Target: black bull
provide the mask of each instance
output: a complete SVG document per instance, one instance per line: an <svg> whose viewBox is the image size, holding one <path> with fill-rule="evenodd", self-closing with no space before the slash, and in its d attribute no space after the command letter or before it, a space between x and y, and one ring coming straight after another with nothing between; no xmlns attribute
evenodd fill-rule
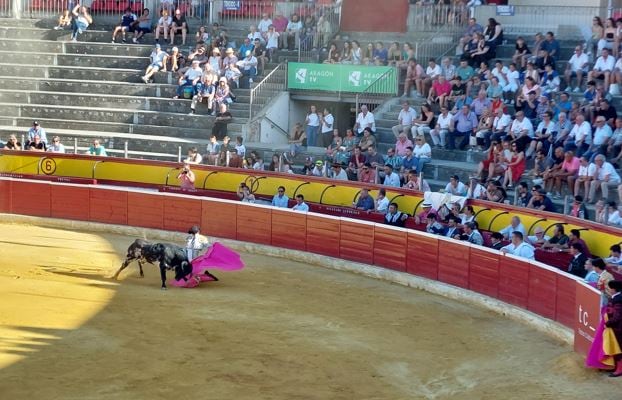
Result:
<svg viewBox="0 0 622 400"><path fill-rule="evenodd" d="M192 271L192 266L187 257L186 251L181 247L176 245L164 243L151 243L145 240L137 239L128 247L126 258L117 272L114 274L113 279L117 279L119 275L132 261L136 260L138 263L141 277L144 277L142 265L145 262L153 264L159 263L160 272L162 283L162 289L166 289L166 270L175 270L175 280L185 279Z"/></svg>

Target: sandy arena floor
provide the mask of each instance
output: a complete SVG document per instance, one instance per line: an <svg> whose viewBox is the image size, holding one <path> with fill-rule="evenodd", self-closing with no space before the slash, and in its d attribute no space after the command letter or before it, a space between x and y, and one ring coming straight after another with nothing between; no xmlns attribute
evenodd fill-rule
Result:
<svg viewBox="0 0 622 400"><path fill-rule="evenodd" d="M109 280L133 238L76 232L30 226L0 224L0 396L1 400L104 399L379 399L619 399L622 382L583 369L581 360L570 349L522 325L494 314L419 291L355 275L267 257L244 254L246 270L217 274L222 280L196 289L160 289L157 269L147 265L145 279L139 279L136 266L127 269L119 283Z"/></svg>

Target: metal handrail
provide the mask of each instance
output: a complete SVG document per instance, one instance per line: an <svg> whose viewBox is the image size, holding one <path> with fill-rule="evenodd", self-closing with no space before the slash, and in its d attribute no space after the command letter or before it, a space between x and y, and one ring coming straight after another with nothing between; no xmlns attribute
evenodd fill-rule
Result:
<svg viewBox="0 0 622 400"><path fill-rule="evenodd" d="M278 124L268 117L269 116L264 115L263 118L271 124L273 128L276 128L276 130L284 135L289 139L289 133L278 125Z"/></svg>
<svg viewBox="0 0 622 400"><path fill-rule="evenodd" d="M337 186L333 184L334 185L330 185L324 188L320 196L319 203L322 204L322 200L326 191L331 188L333 188Z"/></svg>
<svg viewBox="0 0 622 400"><path fill-rule="evenodd" d="M542 218L537 220L533 223L531 225L527 230L527 232L528 236L531 231L533 227L534 228L537 223L549 220L546 218Z"/></svg>
<svg viewBox="0 0 622 400"><path fill-rule="evenodd" d="M302 186L310 184L311 183L307 181L305 182L304 182L297 186L293 193L292 198L295 198L296 194L297 196L298 191Z"/></svg>
<svg viewBox="0 0 622 400"><path fill-rule="evenodd" d="M393 96L399 94L399 70L395 67L388 70L372 82L361 92L356 94L355 98L356 108L357 112L359 110L362 97L378 96L382 100ZM373 92L374 88L381 85L386 85L381 87L386 89L387 78L393 75L396 76L395 82L395 86L393 89L393 93L379 92ZM377 102L380 103L381 101Z"/></svg>
<svg viewBox="0 0 622 400"><path fill-rule="evenodd" d="M216 174L219 172L217 171L213 171L206 175L206 177L205 177L202 185L202 189L205 189L205 187L207 180L211 175Z"/></svg>
<svg viewBox="0 0 622 400"><path fill-rule="evenodd" d="M494 216L490 222L487 230L490 231L491 229L491 227L494 222L499 216L509 214L509 212L507 211L503 211Z"/></svg>
<svg viewBox="0 0 622 400"><path fill-rule="evenodd" d="M99 160L95 162L92 169L92 179L95 179L96 169L99 164L106 162L103 160Z"/></svg>
<svg viewBox="0 0 622 400"><path fill-rule="evenodd" d="M171 168L167 173L165 182L165 186L169 186L168 185L170 174L173 171L181 169L183 167L173 167L175 168Z"/></svg>
<svg viewBox="0 0 622 400"><path fill-rule="evenodd" d="M257 98L261 95L261 91L267 83L278 83L277 79L273 79L277 72L283 69L287 70L286 69L287 64L282 62L263 78L255 87L250 90L249 111L249 122L253 117L253 106L256 102ZM285 82L282 83L282 90L286 89L285 88Z"/></svg>

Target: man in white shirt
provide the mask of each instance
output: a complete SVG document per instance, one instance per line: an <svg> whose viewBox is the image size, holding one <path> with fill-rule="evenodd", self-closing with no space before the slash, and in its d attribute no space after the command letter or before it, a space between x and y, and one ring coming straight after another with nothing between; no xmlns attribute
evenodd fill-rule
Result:
<svg viewBox="0 0 622 400"><path fill-rule="evenodd" d="M402 101L402 108L398 116L398 125L393 126L391 129L397 139L402 132L410 132L412 127L412 121L417 118L417 114L414 108L410 106L408 101Z"/></svg>
<svg viewBox="0 0 622 400"><path fill-rule="evenodd" d="M257 26L258 29L261 34L265 33L268 31L269 27L273 23L271 19L269 17L267 13L262 14L262 18L259 22Z"/></svg>
<svg viewBox="0 0 622 400"><path fill-rule="evenodd" d="M309 211L309 207L308 206L304 201L304 197L302 194L298 194L297 196L296 194L296 203L292 208L292 210L304 212L308 212Z"/></svg>
<svg viewBox="0 0 622 400"><path fill-rule="evenodd" d="M258 60L249 49L245 53L245 58L237 62L236 64L240 69L243 76L249 76L249 83L252 83L257 74L257 68Z"/></svg>
<svg viewBox="0 0 622 400"><path fill-rule="evenodd" d="M435 128L430 131L430 135L434 146L439 147L445 147L446 143L446 137L449 132L453 130L453 116L448 111L447 107L443 106L440 113L437 118L437 122Z"/></svg>
<svg viewBox="0 0 622 400"><path fill-rule="evenodd" d="M601 115L596 117L595 124L596 127L594 131L592 143L588 151L592 153L606 154L608 145L610 139L613 135L613 132L609 124L606 123L605 117Z"/></svg>
<svg viewBox="0 0 622 400"><path fill-rule="evenodd" d="M593 203L596 201L595 196L597 189L600 187L602 193L602 197L606 200L608 197L608 186L617 186L620 182L620 176L611 163L605 161L605 155L599 154L593 159L597 167L595 178L590 184L590 193L589 191L588 201Z"/></svg>
<svg viewBox="0 0 622 400"><path fill-rule="evenodd" d="M588 157L584 156L580 157L580 166L576 178L573 176L568 176L568 185L570 189L574 188L574 196L580 195L581 191L581 187L583 186L586 197L589 192L590 185L591 181L595 178L597 167L595 163L590 163Z"/></svg>
<svg viewBox="0 0 622 400"><path fill-rule="evenodd" d="M495 63L495 68L491 70L491 75L495 77L497 77L500 86L505 87L508 83L507 75L509 71L508 67L504 66L502 61L498 59Z"/></svg>
<svg viewBox="0 0 622 400"><path fill-rule="evenodd" d="M328 108L324 108L322 115L320 117L320 123L321 135L324 147L328 146L332 143L333 135L334 118Z"/></svg>
<svg viewBox="0 0 622 400"><path fill-rule="evenodd" d="M386 164L384 167L384 171L385 175L383 183L386 186L390 186L399 188L401 186L400 181L399 175L393 171L393 166L390 164Z"/></svg>
<svg viewBox="0 0 622 400"><path fill-rule="evenodd" d="M455 196L466 196L467 192L467 188L459 179L459 175L452 175L449 182L445 188L445 192Z"/></svg>
<svg viewBox="0 0 622 400"><path fill-rule="evenodd" d="M431 87L433 81L437 79L438 76L442 74L442 70L440 66L436 63L434 58L430 58L429 61L428 66L425 73L426 76L423 82L422 88L423 92L421 92L423 97L427 98L429 94L429 90Z"/></svg>
<svg viewBox="0 0 622 400"><path fill-rule="evenodd" d="M585 153L589 148L592 142L592 130L591 126L589 122L585 121L583 114L578 114L575 118L575 124L569 134L569 139L568 144L573 144L577 148L575 153L579 157Z"/></svg>
<svg viewBox="0 0 622 400"><path fill-rule="evenodd" d="M489 140L499 142L507 135L508 128L512 125L511 115L505 113L505 107L499 107L496 111L495 117L493 121L492 130L492 134ZM490 147L490 143L485 143L486 148Z"/></svg>
<svg viewBox="0 0 622 400"><path fill-rule="evenodd" d="M512 243L501 248L500 251L505 254L512 254L516 256L528 259L535 259L534 247L527 243L523 240L524 236L521 232L517 231L513 231L511 239Z"/></svg>
<svg viewBox="0 0 622 400"><path fill-rule="evenodd" d="M519 217L515 216L511 218L511 223L506 228L502 229L499 233L500 233L505 237L503 238L509 239L511 236L512 232L519 231L523 236L527 236L526 230Z"/></svg>
<svg viewBox="0 0 622 400"><path fill-rule="evenodd" d="M565 73L565 77L568 88L567 90L570 90L573 77L576 77L577 85L572 92L580 92L580 89L583 77L587 72L589 61L587 54L584 53L582 46L575 46L575 52L568 62L567 67Z"/></svg>
<svg viewBox="0 0 622 400"><path fill-rule="evenodd" d="M510 132L512 136L517 143L518 149L525 149L529 148L529 145L534 136L534 131L533 126L530 120L526 118L523 111L518 111L515 115L516 117L511 126Z"/></svg>
<svg viewBox="0 0 622 400"><path fill-rule="evenodd" d="M354 132L355 130L359 136L362 136L365 128L369 127L372 133L375 133L376 129L375 123L375 119L373 113L369 112L367 106L363 104L360 108L361 110L357 117L356 122L353 128Z"/></svg>
<svg viewBox="0 0 622 400"><path fill-rule="evenodd" d="M609 49L604 48L601 53L602 55L597 60L592 71L589 72L587 78L588 81L599 79L604 79L604 88L605 92L609 92L609 85L611 73L614 69L615 63L615 58L609 55Z"/></svg>
<svg viewBox="0 0 622 400"><path fill-rule="evenodd" d="M332 168L332 177L333 179L347 181L348 177L346 172L341 164L337 163L333 163Z"/></svg>

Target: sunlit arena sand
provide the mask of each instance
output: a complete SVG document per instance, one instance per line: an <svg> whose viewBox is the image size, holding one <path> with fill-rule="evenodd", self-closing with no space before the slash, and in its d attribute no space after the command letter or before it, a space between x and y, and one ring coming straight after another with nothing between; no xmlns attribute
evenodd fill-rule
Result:
<svg viewBox="0 0 622 400"><path fill-rule="evenodd" d="M119 282L109 279L120 264L133 237L79 232L33 226L0 224L0 399L237 399L586 399L621 399L622 382L582 368L582 360L564 345L532 329L493 313L414 289L356 275L276 258L243 253L247 268L239 272L215 273L222 280L191 289L172 288L161 292L157 267L147 265L142 280L135 265L124 271Z"/></svg>

